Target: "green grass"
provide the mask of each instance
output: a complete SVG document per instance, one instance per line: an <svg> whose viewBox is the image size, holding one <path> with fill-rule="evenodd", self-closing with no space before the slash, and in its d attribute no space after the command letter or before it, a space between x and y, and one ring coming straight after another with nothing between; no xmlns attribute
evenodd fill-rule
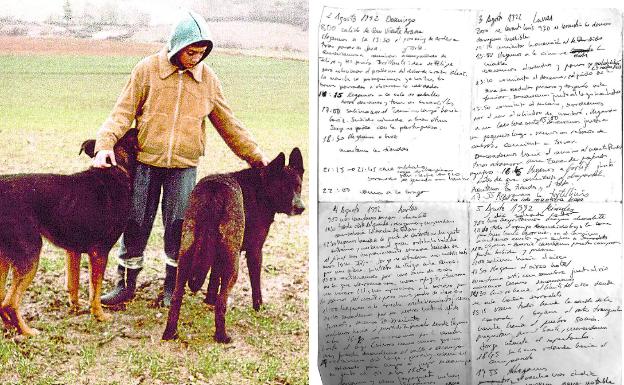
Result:
<svg viewBox="0 0 624 385"><path fill-rule="evenodd" d="M6 329L0 339L0 384L51 384L74 383L105 384L187 384L306 384L308 368L307 239L307 215L290 218L278 216L265 246L263 284L266 306L258 313L252 309L247 269L243 262L231 297L226 323L234 343L224 346L213 342L214 314L202 303L203 295L185 296L179 328L180 340L164 343L160 341L167 315L166 310L151 304L161 288L163 275L161 220L157 218L146 252L146 267L140 276L137 298L122 311L114 312L111 323L97 323L88 313L88 265L82 260L80 295L83 312L69 315L64 285L64 252L45 243L37 275L25 295L22 310L28 322L42 332L38 337L23 339ZM0 166L0 174L26 172L70 173L85 169L91 162L84 156L77 156L82 140L92 138L109 113L138 57L115 57L6 55L0 57ZM269 158L300 146L306 160L308 149L307 62L238 56L210 55L207 60L222 81L226 96L235 114L252 133ZM214 130L209 130L206 155L200 162L198 175L237 170L247 166L232 154ZM114 279L116 247L109 258L105 288L110 288Z"/></svg>

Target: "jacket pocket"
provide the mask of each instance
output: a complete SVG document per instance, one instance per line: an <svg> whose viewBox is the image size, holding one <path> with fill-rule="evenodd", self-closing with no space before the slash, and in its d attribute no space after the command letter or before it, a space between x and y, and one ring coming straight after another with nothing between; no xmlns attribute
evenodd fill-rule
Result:
<svg viewBox="0 0 624 385"><path fill-rule="evenodd" d="M182 157L191 160L196 160L205 153L205 127L204 118L202 118L191 116L183 116L180 118L177 136L177 154Z"/></svg>
<svg viewBox="0 0 624 385"><path fill-rule="evenodd" d="M167 151L168 141L168 134L171 124L171 117L163 113L155 113L153 114L145 115L137 122L138 134L138 139L140 151L156 155L162 155Z"/></svg>

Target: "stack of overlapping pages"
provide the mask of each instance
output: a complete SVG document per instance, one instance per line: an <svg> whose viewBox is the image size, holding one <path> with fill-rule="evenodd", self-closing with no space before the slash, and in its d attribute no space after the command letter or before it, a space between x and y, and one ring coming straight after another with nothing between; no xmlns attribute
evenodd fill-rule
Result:
<svg viewBox="0 0 624 385"><path fill-rule="evenodd" d="M320 22L318 54L319 120L319 369L324 384L621 384L622 184L622 14L613 10L507 11L433 11L414 9L325 9Z"/></svg>

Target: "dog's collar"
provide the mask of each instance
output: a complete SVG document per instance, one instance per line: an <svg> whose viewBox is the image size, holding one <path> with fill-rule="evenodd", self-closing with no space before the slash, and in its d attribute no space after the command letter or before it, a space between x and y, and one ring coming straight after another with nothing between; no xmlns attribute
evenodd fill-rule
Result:
<svg viewBox="0 0 624 385"><path fill-rule="evenodd" d="M112 166L108 168L103 170L104 171L106 172L115 179L119 180L120 181L124 180L123 181L127 180L132 181L132 175L127 167L118 163L116 166ZM121 183L124 184L128 184L126 183ZM132 182L130 182L131 186Z"/></svg>
<svg viewBox="0 0 624 385"><path fill-rule="evenodd" d="M124 174L124 176L131 180L132 176L130 172L127 167L126 167L123 166L119 164L115 167L119 170Z"/></svg>

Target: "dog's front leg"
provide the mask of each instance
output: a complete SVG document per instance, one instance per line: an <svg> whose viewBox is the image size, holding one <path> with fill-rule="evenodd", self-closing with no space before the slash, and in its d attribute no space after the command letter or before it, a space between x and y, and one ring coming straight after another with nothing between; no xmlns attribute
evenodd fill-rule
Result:
<svg viewBox="0 0 624 385"><path fill-rule="evenodd" d="M93 250L89 252L90 284L89 294L90 306L90 313L99 321L108 321L112 318L110 314L105 313L102 307L100 299L102 288L102 283L107 262L108 255L108 251L105 252L100 250Z"/></svg>
<svg viewBox="0 0 624 385"><path fill-rule="evenodd" d="M247 242L246 251L246 257L252 292L252 302L254 310L258 311L263 303L261 288L261 277L263 254L262 249L268 235L270 225L268 226L257 224L256 223L254 235L249 237L246 241Z"/></svg>
<svg viewBox="0 0 624 385"><path fill-rule="evenodd" d="M66 254L66 289L68 294L70 306L70 312L76 313L80 310L79 297L78 293L79 289L80 263L81 254L80 253L68 250Z"/></svg>

